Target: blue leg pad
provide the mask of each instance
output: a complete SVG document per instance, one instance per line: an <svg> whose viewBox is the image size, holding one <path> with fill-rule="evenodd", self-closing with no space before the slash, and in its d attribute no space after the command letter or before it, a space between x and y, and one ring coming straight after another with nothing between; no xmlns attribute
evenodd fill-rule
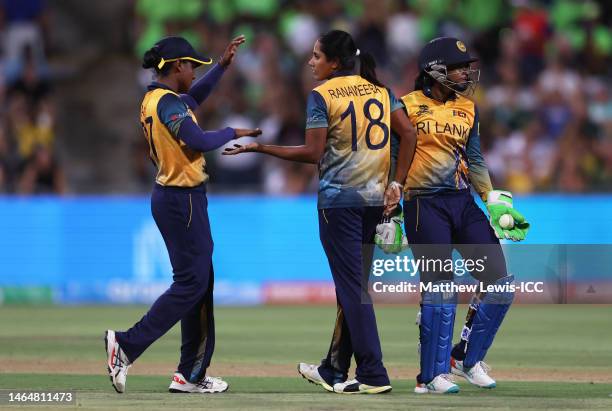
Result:
<svg viewBox="0 0 612 411"><path fill-rule="evenodd" d="M423 293L420 322L420 363L421 373L418 378L419 382L424 383L428 383L436 376L442 374L448 374L450 371L450 353L452 346L453 329L456 309L456 294L452 293L432 292L427 291ZM451 281L441 281L434 283L434 285L451 284Z"/></svg>
<svg viewBox="0 0 612 411"><path fill-rule="evenodd" d="M514 282L514 276L510 275L497 280L493 286L504 286L499 291L487 292L480 304L474 318L468 340L466 354L463 364L464 368L471 368L478 362L484 359L505 316L514 298L514 292L508 289Z"/></svg>

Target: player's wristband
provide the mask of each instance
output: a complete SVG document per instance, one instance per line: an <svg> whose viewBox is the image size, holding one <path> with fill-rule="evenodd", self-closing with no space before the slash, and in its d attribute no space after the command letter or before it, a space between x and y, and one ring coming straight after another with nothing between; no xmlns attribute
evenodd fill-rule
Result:
<svg viewBox="0 0 612 411"><path fill-rule="evenodd" d="M403 185L400 183L396 181L392 181L388 186L390 188L399 188L401 192L402 189L403 191Z"/></svg>

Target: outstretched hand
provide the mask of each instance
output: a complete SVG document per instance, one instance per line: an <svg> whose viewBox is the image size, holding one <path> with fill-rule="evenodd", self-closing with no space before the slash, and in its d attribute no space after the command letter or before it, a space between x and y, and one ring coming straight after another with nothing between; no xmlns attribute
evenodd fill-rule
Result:
<svg viewBox="0 0 612 411"><path fill-rule="evenodd" d="M241 153L250 152L255 152L259 151L260 144L256 142L252 142L254 143L243 144L245 145L234 144L234 148L226 148L222 153L222 155L236 155Z"/></svg>
<svg viewBox="0 0 612 411"><path fill-rule="evenodd" d="M262 130L259 128L255 128L257 129L235 129L235 138L248 137L257 137L262 134Z"/></svg>
<svg viewBox="0 0 612 411"><path fill-rule="evenodd" d="M231 64L239 46L245 42L245 35L240 35L232 40L226 48L220 61L220 63L223 67L227 67Z"/></svg>

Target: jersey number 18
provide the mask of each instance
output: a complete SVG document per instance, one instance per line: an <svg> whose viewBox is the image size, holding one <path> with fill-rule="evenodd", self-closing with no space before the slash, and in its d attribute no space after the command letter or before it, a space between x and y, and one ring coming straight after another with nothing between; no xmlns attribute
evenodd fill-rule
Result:
<svg viewBox="0 0 612 411"><path fill-rule="evenodd" d="M385 147L389 138L389 129L387 125L381 121L384 116L384 108L381 102L373 98L366 101L363 108L364 115L369 121L365 134L365 140L368 148L372 150L377 150ZM346 111L341 114L341 122L350 114L351 128L351 143L352 151L357 151L357 138L356 115L353 101L351 101ZM373 144L370 137L370 132L374 126L380 127L383 132L383 138L381 142L377 144ZM379 114L378 118L373 118L370 108L372 104L376 105L379 109Z"/></svg>

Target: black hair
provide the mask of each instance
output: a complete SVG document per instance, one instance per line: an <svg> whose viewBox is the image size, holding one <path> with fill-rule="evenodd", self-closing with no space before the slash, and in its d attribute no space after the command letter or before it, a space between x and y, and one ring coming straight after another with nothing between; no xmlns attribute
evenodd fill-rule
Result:
<svg viewBox="0 0 612 411"><path fill-rule="evenodd" d="M385 87L378 79L376 73L376 62L371 54L361 51L357 54L358 50L350 34L341 30L333 30L319 37L320 48L326 56L328 60L332 60L337 59L341 70L353 70L359 56L360 68L360 76L379 87Z"/></svg>
<svg viewBox="0 0 612 411"><path fill-rule="evenodd" d="M154 68L156 73L160 76L168 75L173 65L174 64L166 64L159 70L158 65L162 58L158 50L158 46L153 46L152 48L146 51L143 57L142 67L146 69Z"/></svg>
<svg viewBox="0 0 612 411"><path fill-rule="evenodd" d="M424 90L427 88L431 88L433 85L435 81L430 75L423 70L421 70L417 77L415 79L414 89L415 91L420 90Z"/></svg>

